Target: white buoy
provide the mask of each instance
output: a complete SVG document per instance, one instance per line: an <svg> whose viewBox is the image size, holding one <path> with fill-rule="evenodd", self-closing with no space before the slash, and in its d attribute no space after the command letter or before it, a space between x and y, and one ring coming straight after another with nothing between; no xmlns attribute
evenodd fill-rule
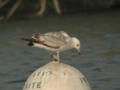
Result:
<svg viewBox="0 0 120 90"><path fill-rule="evenodd" d="M91 90L91 89L87 80L83 74L78 70L71 66L66 64L55 62L57 61L53 61L49 63L48 64L43 66L44 67L41 67L32 73L29 77L25 83L23 90Z"/></svg>

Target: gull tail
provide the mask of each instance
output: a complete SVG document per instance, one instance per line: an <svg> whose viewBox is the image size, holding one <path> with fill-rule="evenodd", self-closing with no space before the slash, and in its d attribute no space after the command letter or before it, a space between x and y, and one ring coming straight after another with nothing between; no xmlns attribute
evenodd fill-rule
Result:
<svg viewBox="0 0 120 90"><path fill-rule="evenodd" d="M27 41L29 43L26 45L31 46L33 46L35 44L33 43L37 41L31 38L32 39L30 39L22 37L21 40Z"/></svg>

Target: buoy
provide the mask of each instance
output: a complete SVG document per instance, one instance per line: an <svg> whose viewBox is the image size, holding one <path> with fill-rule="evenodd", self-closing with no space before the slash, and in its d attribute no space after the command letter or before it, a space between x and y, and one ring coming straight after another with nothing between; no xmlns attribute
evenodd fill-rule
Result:
<svg viewBox="0 0 120 90"><path fill-rule="evenodd" d="M41 67L35 71L30 75L25 83L23 90L91 90L90 86L86 78L85 77L80 71L73 67L69 65L61 63L55 61L51 61L51 62Z"/></svg>

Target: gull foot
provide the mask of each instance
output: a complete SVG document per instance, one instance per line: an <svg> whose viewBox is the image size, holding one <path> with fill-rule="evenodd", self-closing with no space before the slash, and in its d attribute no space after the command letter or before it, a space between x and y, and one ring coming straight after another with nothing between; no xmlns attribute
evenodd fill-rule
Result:
<svg viewBox="0 0 120 90"><path fill-rule="evenodd" d="M59 59L56 55L52 55L52 61L59 61Z"/></svg>

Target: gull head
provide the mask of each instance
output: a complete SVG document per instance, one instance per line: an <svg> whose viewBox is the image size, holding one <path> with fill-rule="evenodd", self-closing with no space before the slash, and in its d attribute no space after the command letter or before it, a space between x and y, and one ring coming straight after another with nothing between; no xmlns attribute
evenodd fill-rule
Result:
<svg viewBox="0 0 120 90"><path fill-rule="evenodd" d="M79 39L75 38L77 37L72 37L73 47L77 50L80 55L81 55L80 50L80 43Z"/></svg>

